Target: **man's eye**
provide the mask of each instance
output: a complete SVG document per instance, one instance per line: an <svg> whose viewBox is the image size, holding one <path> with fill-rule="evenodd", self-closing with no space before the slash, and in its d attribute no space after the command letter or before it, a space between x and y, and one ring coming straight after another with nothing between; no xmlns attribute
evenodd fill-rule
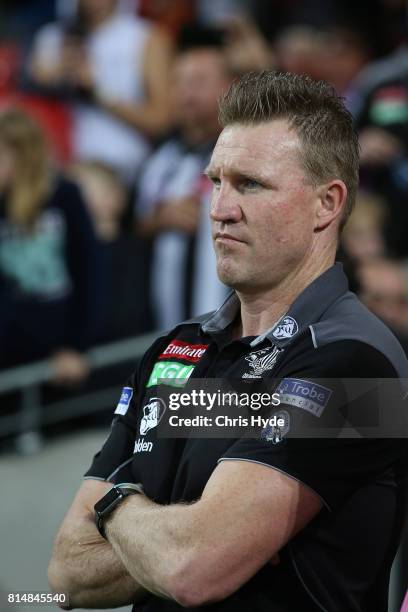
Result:
<svg viewBox="0 0 408 612"><path fill-rule="evenodd" d="M220 187L221 183L221 180L219 178L215 177L210 177L210 179L214 187Z"/></svg>
<svg viewBox="0 0 408 612"><path fill-rule="evenodd" d="M249 179L245 179L240 182L240 185L241 189L253 190L258 188L261 186L260 183L255 180Z"/></svg>

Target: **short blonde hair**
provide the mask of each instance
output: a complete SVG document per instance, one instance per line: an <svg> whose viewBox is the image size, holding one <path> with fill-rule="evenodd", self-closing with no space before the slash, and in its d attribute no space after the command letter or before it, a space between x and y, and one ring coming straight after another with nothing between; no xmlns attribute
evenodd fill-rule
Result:
<svg viewBox="0 0 408 612"><path fill-rule="evenodd" d="M270 71L248 73L234 83L220 102L220 122L223 127L234 124L254 125L279 119L285 119L298 135L301 146L301 159L306 175L312 184L318 185L336 178L344 181L348 192L345 209L340 226L344 225L354 206L359 179L359 145L357 132L354 128L352 116L332 86L323 81L315 81L308 76Z"/></svg>

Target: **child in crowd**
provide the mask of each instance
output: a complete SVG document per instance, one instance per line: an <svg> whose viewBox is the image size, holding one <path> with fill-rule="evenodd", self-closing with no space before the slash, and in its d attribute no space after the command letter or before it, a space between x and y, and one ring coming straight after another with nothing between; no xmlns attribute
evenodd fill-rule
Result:
<svg viewBox="0 0 408 612"><path fill-rule="evenodd" d="M127 194L126 187L119 175L113 168L101 162L89 161L73 165L70 172L71 176L78 182L103 250L103 256L105 287L104 299L100 306L105 315L99 341L107 342L144 333L151 328L150 311L148 300L149 264L149 243L124 230L123 225L127 202Z"/></svg>

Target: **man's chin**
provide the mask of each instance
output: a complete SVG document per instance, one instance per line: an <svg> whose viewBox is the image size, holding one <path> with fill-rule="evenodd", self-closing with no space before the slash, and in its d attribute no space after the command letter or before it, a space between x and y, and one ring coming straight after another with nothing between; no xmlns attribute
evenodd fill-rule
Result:
<svg viewBox="0 0 408 612"><path fill-rule="evenodd" d="M232 289L236 290L240 290L241 287L246 284L244 280L238 270L229 270L217 268L217 272L219 279L223 284Z"/></svg>

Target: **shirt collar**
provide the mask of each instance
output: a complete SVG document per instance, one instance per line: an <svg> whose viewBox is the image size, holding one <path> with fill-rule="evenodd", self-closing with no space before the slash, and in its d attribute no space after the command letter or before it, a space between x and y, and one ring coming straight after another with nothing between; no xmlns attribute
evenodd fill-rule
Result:
<svg viewBox="0 0 408 612"><path fill-rule="evenodd" d="M336 263L318 277L301 292L284 315L270 328L251 342L251 346L256 346L267 339L273 344L283 348L285 346L312 324L318 321L330 305L348 290L348 282L341 263ZM202 323L201 328L204 333L218 332L224 330L236 317L240 308L240 302L236 292L231 292L218 310Z"/></svg>

